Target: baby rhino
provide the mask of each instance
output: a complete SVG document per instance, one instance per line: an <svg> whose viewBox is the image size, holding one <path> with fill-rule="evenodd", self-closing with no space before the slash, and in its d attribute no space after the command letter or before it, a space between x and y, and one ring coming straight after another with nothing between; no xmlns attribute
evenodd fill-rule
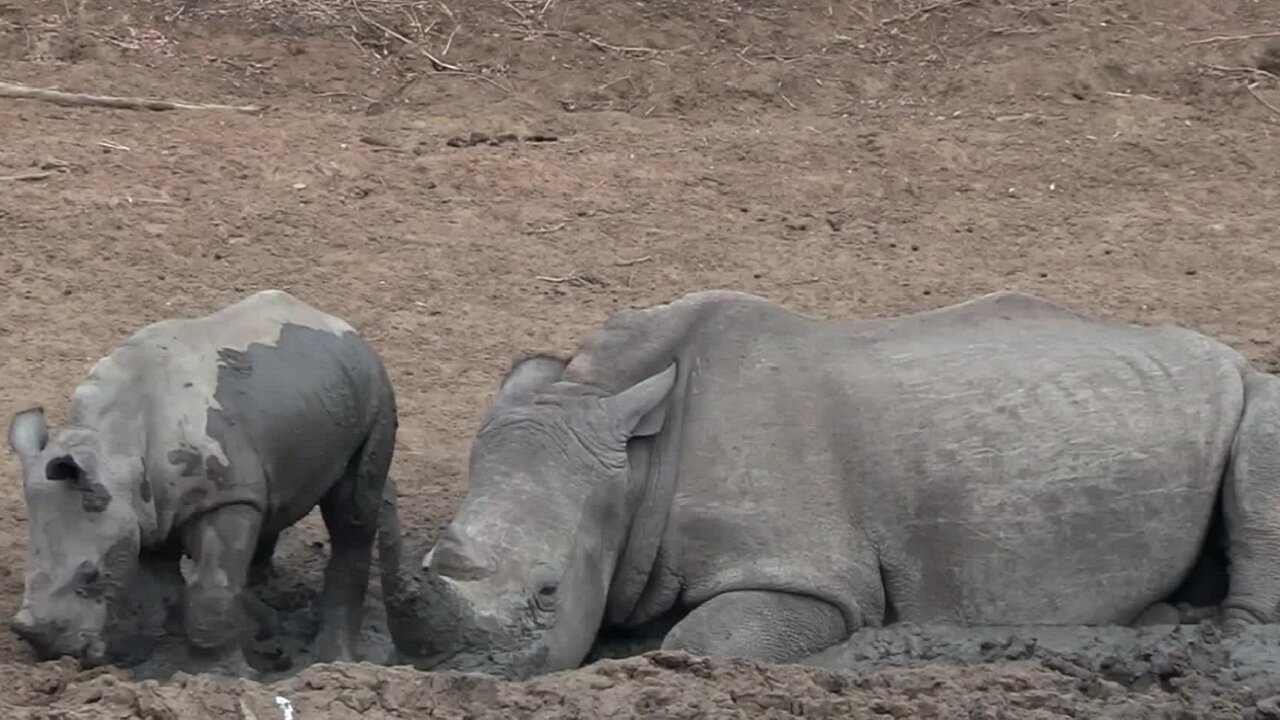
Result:
<svg viewBox="0 0 1280 720"><path fill-rule="evenodd" d="M333 548L324 577L317 655L321 661L354 659L381 498L393 451L397 422L394 393L378 354L347 324L281 291L261 291L206 317L162 321L139 330L96 364L72 394L66 426L51 442L41 407L16 413L8 438L22 465L29 534L23 603L10 625L43 659L71 654L89 665L106 662L105 631L112 605L137 572L142 550L179 551L192 559L183 608L189 651L202 669L253 676L240 648L240 597L251 567L267 568L279 534L319 505Z"/></svg>

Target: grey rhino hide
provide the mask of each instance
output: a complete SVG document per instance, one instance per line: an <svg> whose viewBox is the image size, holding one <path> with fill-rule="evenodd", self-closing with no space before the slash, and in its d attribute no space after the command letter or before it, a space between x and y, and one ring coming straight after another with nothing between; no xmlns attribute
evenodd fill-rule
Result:
<svg viewBox="0 0 1280 720"><path fill-rule="evenodd" d="M793 661L838 643L859 629L896 621L957 625L1128 624L1173 595L1194 568L1217 517L1234 574L1223 607L1229 628L1272 620L1280 599L1280 503L1269 469L1280 467L1280 380L1255 370L1233 349L1194 331L1089 318L1034 297L1006 291L907 316L844 321L810 319L743 292L693 292L670 304L620 313L584 340L557 378L556 365L519 363L474 441L468 498L437 544L412 596L422 608L448 608L449 621L436 624L424 609L417 634L432 633L430 652L418 664L525 675L579 664L601 629L642 627L674 613L683 615L662 642L670 650ZM637 434L595 411L675 366L673 390L644 411L662 419L657 434ZM539 609L524 580L549 561L561 604L573 597L573 611Z"/></svg>
<svg viewBox="0 0 1280 720"><path fill-rule="evenodd" d="M43 655L70 653L98 663L112 601L136 573L140 552L190 555L194 569L188 580L185 615L189 642L209 652L235 643L238 619L237 601L250 562L268 563L278 534L327 499L334 507L325 515L346 588L330 598L327 580L321 643L337 654L349 656L348 637L328 628L357 618L346 609L353 593L362 595L360 546L367 560L396 424L393 392L377 354L344 321L323 313L280 291L261 291L202 318L167 320L141 328L95 365L72 395L66 426L51 443L41 413L19 413L11 423L10 440L24 467L24 487L31 523L23 606L10 624ZM232 649L225 669L248 672Z"/></svg>

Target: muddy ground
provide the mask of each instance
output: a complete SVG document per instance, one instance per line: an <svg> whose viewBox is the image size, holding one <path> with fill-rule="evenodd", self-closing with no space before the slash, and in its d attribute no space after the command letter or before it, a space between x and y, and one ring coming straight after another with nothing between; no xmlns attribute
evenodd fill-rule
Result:
<svg viewBox="0 0 1280 720"><path fill-rule="evenodd" d="M925 309L997 289L1022 289L1108 316L1192 326L1235 345L1268 370L1280 365L1274 302L1280 219L1280 46L1280 14L1269 0L856 0L852 2L547 0L121 0L117 2L0 0L0 80L81 92L267 106L263 112L106 110L0 98L0 414L42 403L59 422L71 387L120 336L161 317L201 314L259 288L280 287L352 321L376 344L393 372L402 418L394 472L419 546L433 538L462 494L467 443L486 399L514 353L564 349L613 311L712 287L748 290L821 316L879 315ZM1038 657L986 657L971 665L922 662L853 674L652 657L603 664L523 685L361 666L313 667L279 685L302 717L607 715L661 717L786 715L1032 717L1232 717L1280 709L1216 650L1195 654L1194 682L1123 682L1094 669L1076 672ZM205 676L136 683L33 659L10 633L0 633L0 704L15 717L284 717L270 688L227 691ZM255 646L262 669L292 675L305 664L326 540L315 516L281 540L278 575L264 596L280 628ZM0 468L0 617L20 602L25 519L15 460ZM381 652L376 579L370 596L370 660Z"/></svg>

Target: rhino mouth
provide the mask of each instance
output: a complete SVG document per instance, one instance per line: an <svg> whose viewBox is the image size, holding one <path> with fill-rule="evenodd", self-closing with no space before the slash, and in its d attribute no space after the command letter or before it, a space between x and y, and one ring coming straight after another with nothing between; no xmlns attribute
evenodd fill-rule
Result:
<svg viewBox="0 0 1280 720"><path fill-rule="evenodd" d="M81 666L87 668L100 666L107 662L107 650L105 642L99 635L85 632L72 635L63 640L52 642L28 642L37 660L42 662L57 660L63 657L71 657L77 660Z"/></svg>
<svg viewBox="0 0 1280 720"><path fill-rule="evenodd" d="M528 679L537 674L549 653L545 648L539 647L535 649L524 648L508 650L487 650L483 652L462 651L432 658L421 663L426 669L437 672L444 671L487 674L506 680L518 681Z"/></svg>

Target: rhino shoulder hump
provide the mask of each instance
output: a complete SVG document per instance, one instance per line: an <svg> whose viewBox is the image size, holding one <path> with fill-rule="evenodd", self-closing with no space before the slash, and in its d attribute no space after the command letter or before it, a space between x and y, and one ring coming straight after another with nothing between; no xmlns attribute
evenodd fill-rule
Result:
<svg viewBox="0 0 1280 720"><path fill-rule="evenodd" d="M999 290L950 306L954 308L964 308L1001 314L1015 313L1024 315L1031 314L1083 317L1083 315L1064 304L1049 300L1040 296L1017 290Z"/></svg>
<svg viewBox="0 0 1280 720"><path fill-rule="evenodd" d="M580 342L565 370L564 379L589 385L622 386L640 380L671 362L697 326L708 317L731 307L774 307L770 300L744 292L725 290L705 290L686 294L668 303L616 312L605 323Z"/></svg>

